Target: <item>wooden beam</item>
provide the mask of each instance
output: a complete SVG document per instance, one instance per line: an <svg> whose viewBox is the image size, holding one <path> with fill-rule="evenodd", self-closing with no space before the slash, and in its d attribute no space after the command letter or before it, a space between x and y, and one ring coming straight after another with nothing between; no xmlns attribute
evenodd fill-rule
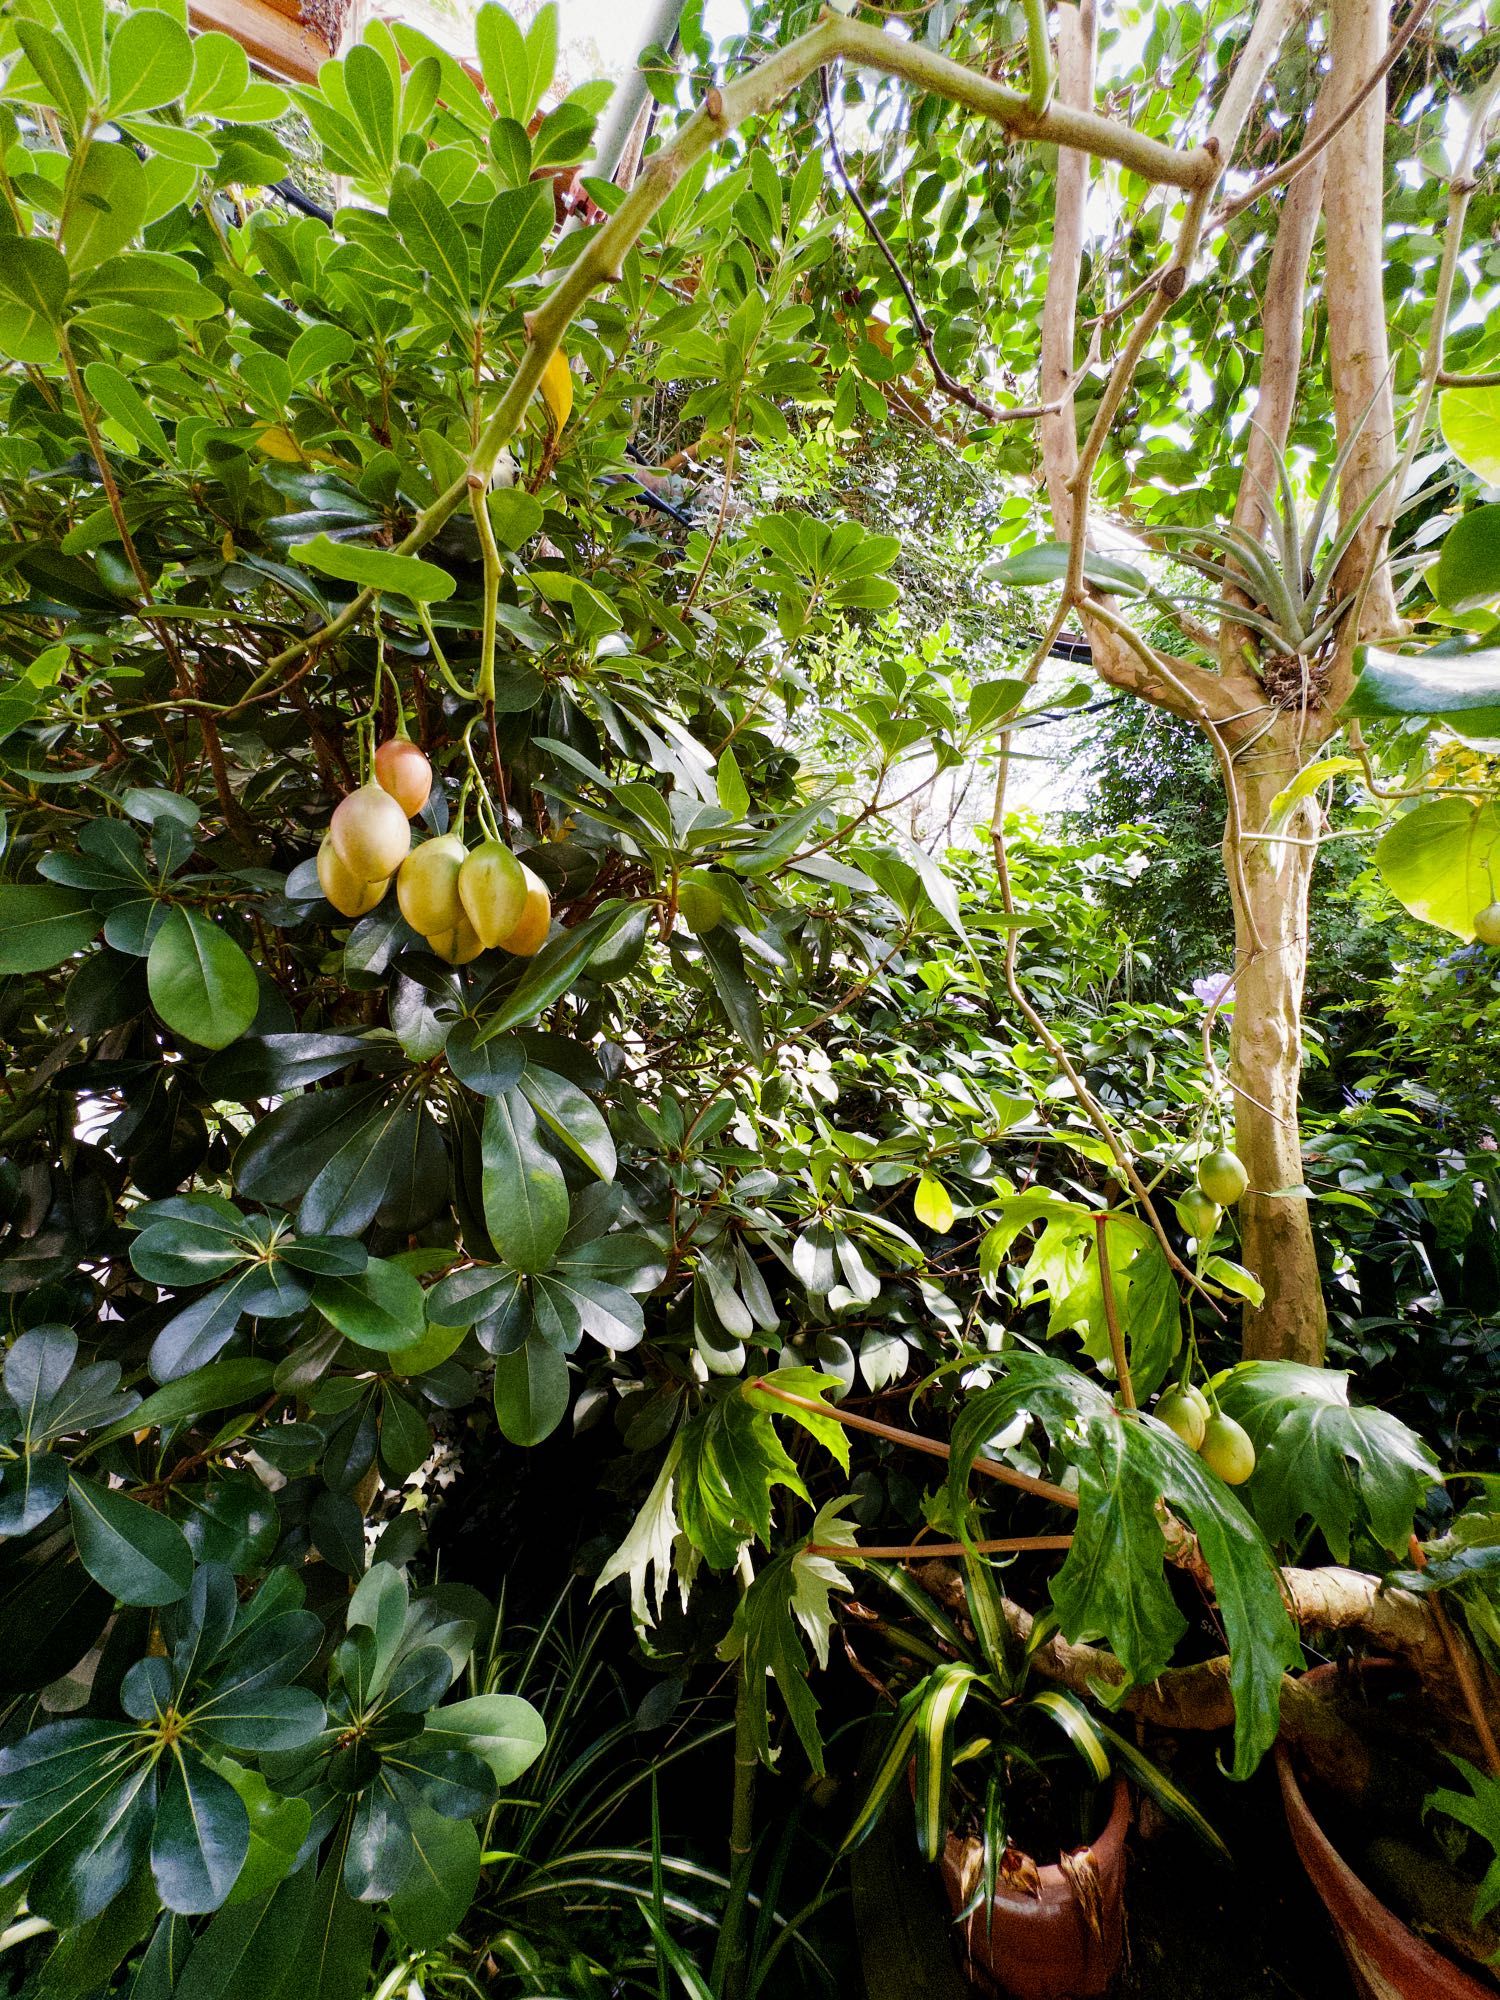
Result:
<svg viewBox="0 0 1500 2000"><path fill-rule="evenodd" d="M190 0L190 18L194 29L223 31L241 44L253 66L281 80L302 83L315 83L319 66L337 52L350 0L262 0Z"/></svg>

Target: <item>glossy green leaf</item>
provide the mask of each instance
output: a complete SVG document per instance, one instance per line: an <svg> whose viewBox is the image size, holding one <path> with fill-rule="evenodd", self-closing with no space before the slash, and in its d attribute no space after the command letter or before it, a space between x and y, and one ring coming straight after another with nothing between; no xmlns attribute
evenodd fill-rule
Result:
<svg viewBox="0 0 1500 2000"><path fill-rule="evenodd" d="M134 8L117 25L109 48L108 104L111 115L116 118L166 105L179 98L189 85L193 68L192 47L186 29L168 13L150 8Z"/></svg>
<svg viewBox="0 0 1500 2000"><path fill-rule="evenodd" d="M51 969L84 948L97 935L101 922L89 897L69 889L46 884L0 885L0 974L33 972Z"/></svg>
<svg viewBox="0 0 1500 2000"><path fill-rule="evenodd" d="M1420 802L1396 820L1375 849L1375 862L1388 888L1413 914L1467 941L1473 938L1473 916L1500 897L1500 813L1493 802L1450 796Z"/></svg>
<svg viewBox="0 0 1500 2000"><path fill-rule="evenodd" d="M175 2000L274 2000L286 1987L301 1954L313 1904L315 1873L309 1864L285 1880L245 1901L233 1901L214 1916L191 1949L175 1991Z"/></svg>
<svg viewBox="0 0 1500 2000"><path fill-rule="evenodd" d="M1056 1449L1077 1466L1079 1507L1072 1546L1049 1586L1063 1632L1070 1640L1107 1639L1135 1684L1149 1682L1165 1669L1186 1626L1165 1576L1166 1544L1159 1512L1163 1501L1195 1531L1214 1580L1218 1611L1230 1641L1230 1683L1236 1710L1233 1772L1246 1777L1277 1736L1281 1675L1301 1659L1297 1637L1283 1603L1272 1554L1261 1532L1235 1495L1164 1427L1120 1412L1105 1389L1048 1355L1017 1353L1007 1356L1004 1380L967 1398L953 1431L949 1487L956 1509L967 1505L969 1469L987 1441L1022 1409L1045 1428Z"/></svg>
<svg viewBox="0 0 1500 2000"><path fill-rule="evenodd" d="M1487 505L1462 514L1443 538L1439 560L1428 579L1438 601L1453 611L1467 611L1500 600L1500 505Z"/></svg>
<svg viewBox="0 0 1500 2000"><path fill-rule="evenodd" d="M331 540L322 532L309 541L292 545L290 553L295 561L320 574L355 584L362 588L395 594L423 604L445 600L453 594L455 580L446 570L420 558Z"/></svg>
<svg viewBox="0 0 1500 2000"><path fill-rule="evenodd" d="M260 993L253 966L239 946L211 920L185 905L173 907L153 940L147 961L147 978L152 1006L170 1029L189 1040L211 1049L223 1048L247 1029L259 1008Z"/></svg>
<svg viewBox="0 0 1500 2000"><path fill-rule="evenodd" d="M437 1948L458 1926L473 1899L478 1884L480 1868L480 1841L472 1823L445 1817L421 1805L411 1813L411 1842L417 1858L390 1903L390 1917L406 1944L418 1950Z"/></svg>
<svg viewBox="0 0 1500 2000"><path fill-rule="evenodd" d="M171 447L159 421L129 379L118 369L105 362L92 362L83 371L90 392L105 414L124 427L138 442L147 446L161 459L171 462Z"/></svg>
<svg viewBox="0 0 1500 2000"><path fill-rule="evenodd" d="M399 1264L372 1256L361 1274L321 1276L313 1286L313 1304L349 1339L363 1347L381 1351L398 1350L420 1340L425 1329L425 1305L421 1286L415 1277Z"/></svg>
<svg viewBox="0 0 1500 2000"><path fill-rule="evenodd" d="M493 1016L486 1017L476 1041L481 1044L535 1019L582 976L594 951L605 945L625 918L630 905L610 901L579 925L546 943Z"/></svg>
<svg viewBox="0 0 1500 2000"><path fill-rule="evenodd" d="M1460 733L1471 736L1500 736L1500 649L1491 648L1460 652L1397 653L1374 647L1363 649L1361 670L1344 712L1368 720L1424 715L1445 720Z"/></svg>
<svg viewBox="0 0 1500 2000"><path fill-rule="evenodd" d="M541 1442L558 1427L566 1413L569 1400L568 1366L564 1355L534 1332L517 1351L502 1355L496 1360L493 1392L496 1414L501 1433L516 1445L531 1446Z"/></svg>
<svg viewBox="0 0 1500 2000"><path fill-rule="evenodd" d="M81 1562L90 1576L121 1603L157 1607L175 1602L187 1592L192 1580L193 1562L188 1543L175 1523L121 1491L73 1473L69 1486L73 1530Z"/></svg>
<svg viewBox="0 0 1500 2000"><path fill-rule="evenodd" d="M233 1788L195 1752L180 1745L175 1748L164 1781L151 1844L151 1867L164 1906L189 1916L218 1909L228 1897L249 1851L249 1822L245 1806Z"/></svg>
<svg viewBox="0 0 1500 2000"><path fill-rule="evenodd" d="M1444 438L1456 457L1486 485L1500 485L1500 387L1485 387L1455 387L1442 390L1438 400L1439 418Z"/></svg>
<svg viewBox="0 0 1500 2000"><path fill-rule="evenodd" d="M518 1089L486 1102L482 1138L482 1195L486 1228L499 1254L517 1270L528 1273L546 1270L567 1231L571 1207L562 1167L540 1141L536 1117L526 1096Z"/></svg>
<svg viewBox="0 0 1500 2000"><path fill-rule="evenodd" d="M555 1073L528 1065L520 1079L520 1090L541 1122L604 1182L613 1180L617 1163L615 1146L607 1122L590 1096Z"/></svg>
<svg viewBox="0 0 1500 2000"><path fill-rule="evenodd" d="M1255 1470L1240 1492L1270 1541L1289 1550L1299 1547L1308 1521L1321 1531L1336 1561L1349 1563L1355 1534L1367 1535L1394 1556L1406 1552L1418 1510L1441 1475L1438 1461L1428 1446L1391 1412L1350 1404L1348 1374L1285 1362L1246 1362L1216 1378L1214 1386L1221 1408L1248 1431L1256 1449Z"/></svg>
<svg viewBox="0 0 1500 2000"><path fill-rule="evenodd" d="M480 251L479 286L481 307L488 305L497 289L525 269L550 234L555 220L549 184L529 181L524 186L505 190L495 196L486 210Z"/></svg>

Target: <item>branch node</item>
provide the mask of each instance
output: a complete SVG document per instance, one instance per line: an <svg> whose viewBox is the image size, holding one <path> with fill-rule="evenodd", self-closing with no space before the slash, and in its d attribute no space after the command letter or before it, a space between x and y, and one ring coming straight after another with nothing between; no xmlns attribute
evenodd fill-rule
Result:
<svg viewBox="0 0 1500 2000"><path fill-rule="evenodd" d="M1161 294L1167 301L1173 302L1183 293L1187 280L1187 270L1183 264L1175 264L1168 267L1161 276L1158 287Z"/></svg>
<svg viewBox="0 0 1500 2000"><path fill-rule="evenodd" d="M724 107L722 93L714 86L709 88L704 100L703 108L707 117L714 123L723 123Z"/></svg>

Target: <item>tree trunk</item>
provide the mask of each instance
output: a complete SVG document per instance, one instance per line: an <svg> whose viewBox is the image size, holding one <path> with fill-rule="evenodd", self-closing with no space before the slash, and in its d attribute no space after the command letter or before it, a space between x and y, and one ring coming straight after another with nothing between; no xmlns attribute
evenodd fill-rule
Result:
<svg viewBox="0 0 1500 2000"><path fill-rule="evenodd" d="M1226 864L1234 907L1238 976L1233 995L1230 1077L1235 1097L1235 1147L1249 1175L1249 1188L1236 1209L1245 1262L1264 1286L1264 1303L1246 1309L1242 1345L1246 1358L1279 1359L1322 1365L1327 1324L1307 1199L1281 1191L1302 1185L1298 1100L1302 1057L1301 1008L1307 960L1309 891L1317 849L1290 843L1315 839L1317 806L1305 800L1286 827L1288 842L1244 841L1243 878L1249 907L1240 896L1233 856L1236 815L1231 813L1225 837ZM1239 826L1249 833L1267 826L1274 797L1296 772L1300 761L1289 714L1235 766Z"/></svg>

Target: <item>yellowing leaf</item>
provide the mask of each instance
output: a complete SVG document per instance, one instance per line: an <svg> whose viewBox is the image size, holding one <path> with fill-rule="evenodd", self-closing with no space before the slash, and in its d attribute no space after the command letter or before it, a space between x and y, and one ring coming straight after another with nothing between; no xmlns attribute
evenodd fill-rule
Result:
<svg viewBox="0 0 1500 2000"><path fill-rule="evenodd" d="M945 1186L934 1177L924 1174L919 1180L914 1199L914 1210L917 1220L937 1233L944 1234L952 1228L955 1217L952 1200Z"/></svg>
<svg viewBox="0 0 1500 2000"><path fill-rule="evenodd" d="M301 447L286 428L280 425L269 425L261 431L256 440L256 448L262 455L284 463L303 464L308 462Z"/></svg>
<svg viewBox="0 0 1500 2000"><path fill-rule="evenodd" d="M560 433L568 421L573 405L573 386L570 368L565 353L559 348L551 355L544 368L539 385L540 392L547 407L553 430Z"/></svg>

